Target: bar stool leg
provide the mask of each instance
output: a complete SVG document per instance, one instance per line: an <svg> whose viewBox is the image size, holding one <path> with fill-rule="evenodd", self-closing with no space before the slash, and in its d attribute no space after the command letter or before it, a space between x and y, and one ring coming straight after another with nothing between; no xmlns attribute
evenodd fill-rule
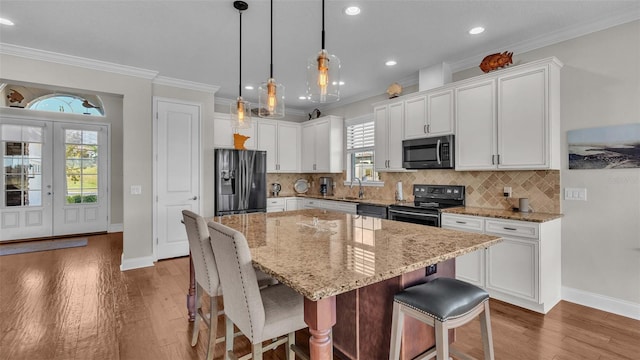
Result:
<svg viewBox="0 0 640 360"><path fill-rule="evenodd" d="M443 322L438 320L434 320L435 335L436 345L436 352L437 350L436 360L449 360L449 353L448 334L448 330L443 326Z"/></svg>
<svg viewBox="0 0 640 360"><path fill-rule="evenodd" d="M488 300L484 302L484 314L480 317L481 327L482 341L483 339L484 355L485 359L494 360L494 356L492 336L489 305L489 301Z"/></svg>
<svg viewBox="0 0 640 360"><path fill-rule="evenodd" d="M393 310L391 331L391 342L390 347L389 360L398 360L400 357L400 352L402 333L404 318L404 313L400 309L401 305L394 301Z"/></svg>

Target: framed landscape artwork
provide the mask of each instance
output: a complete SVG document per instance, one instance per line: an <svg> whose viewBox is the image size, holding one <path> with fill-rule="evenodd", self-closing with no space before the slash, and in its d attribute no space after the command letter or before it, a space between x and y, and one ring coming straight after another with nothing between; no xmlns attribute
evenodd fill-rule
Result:
<svg viewBox="0 0 640 360"><path fill-rule="evenodd" d="M572 130L567 132L569 164L569 169L605 169L640 168L640 123L632 124L584 129Z"/></svg>

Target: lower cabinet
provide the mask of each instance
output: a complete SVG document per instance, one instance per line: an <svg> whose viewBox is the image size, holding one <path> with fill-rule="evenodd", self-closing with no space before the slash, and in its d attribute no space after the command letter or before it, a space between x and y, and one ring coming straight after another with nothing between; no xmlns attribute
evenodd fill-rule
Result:
<svg viewBox="0 0 640 360"><path fill-rule="evenodd" d="M288 198L285 198L285 210L288 211L297 210L302 209L302 198L292 197Z"/></svg>
<svg viewBox="0 0 640 360"><path fill-rule="evenodd" d="M267 212L289 211L301 209L302 207L302 198L294 197L285 197L279 198L267 198Z"/></svg>
<svg viewBox="0 0 640 360"><path fill-rule="evenodd" d="M456 278L486 289L494 298L541 313L546 313L561 300L561 220L557 219L542 223L508 220L500 220L473 216L449 214L443 213L442 218L442 228L488 234L503 237L503 242L488 248L464 255L456 258Z"/></svg>
<svg viewBox="0 0 640 360"><path fill-rule="evenodd" d="M357 203L339 201L333 200L329 200L310 198L304 198L302 203L304 209L321 209L342 212L352 214L357 214Z"/></svg>

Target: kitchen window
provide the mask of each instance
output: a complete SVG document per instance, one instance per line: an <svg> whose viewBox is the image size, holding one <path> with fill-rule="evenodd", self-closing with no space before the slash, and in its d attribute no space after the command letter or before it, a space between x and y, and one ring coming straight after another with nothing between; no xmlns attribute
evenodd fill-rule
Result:
<svg viewBox="0 0 640 360"><path fill-rule="evenodd" d="M345 184L350 184L353 179L358 178L362 181L363 185L376 186L380 186L384 184L380 181L378 173L375 170L374 160L375 156L375 130L374 121L372 115L367 115L351 119L345 121L346 135L346 154L347 174Z"/></svg>

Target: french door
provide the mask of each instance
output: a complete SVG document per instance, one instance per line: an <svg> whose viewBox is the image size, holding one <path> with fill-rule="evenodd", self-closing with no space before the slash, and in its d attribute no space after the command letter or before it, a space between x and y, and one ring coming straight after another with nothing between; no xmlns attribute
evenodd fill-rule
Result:
<svg viewBox="0 0 640 360"><path fill-rule="evenodd" d="M8 118L1 118L0 125L1 154L3 159L3 167L0 185L3 193L0 199L0 241L106 231L108 226L108 196L107 192L108 170L108 127L104 125L94 125Z"/></svg>

